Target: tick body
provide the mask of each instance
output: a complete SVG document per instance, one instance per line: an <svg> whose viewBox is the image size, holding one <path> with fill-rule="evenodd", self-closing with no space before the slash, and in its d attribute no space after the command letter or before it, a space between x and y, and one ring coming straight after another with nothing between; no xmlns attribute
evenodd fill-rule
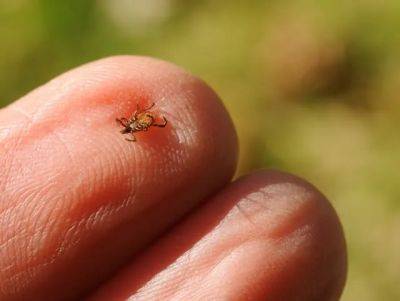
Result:
<svg viewBox="0 0 400 301"><path fill-rule="evenodd" d="M167 121L165 117L162 117L163 121L158 123L156 120L156 115L149 110L155 106L154 102L149 107L144 109L140 109L138 105L136 110L130 119L124 118L117 118L116 120L119 124L123 126L123 128L120 132L123 134L131 134L132 138L126 138L126 140L132 142L136 141L134 134L135 132L146 131L152 126L160 127L164 127L167 125Z"/></svg>

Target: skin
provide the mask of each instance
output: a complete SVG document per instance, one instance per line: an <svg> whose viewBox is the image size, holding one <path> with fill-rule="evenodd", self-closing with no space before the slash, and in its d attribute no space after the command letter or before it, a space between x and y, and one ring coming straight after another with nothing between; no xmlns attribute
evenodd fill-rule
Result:
<svg viewBox="0 0 400 301"><path fill-rule="evenodd" d="M214 92L201 81L172 64L150 58L122 56L103 59L67 72L0 111L0 300L75 300L85 298L92 300L276 300L339 300L346 276L346 252L343 234L338 218L326 198L310 184L294 176L276 171L258 171L230 183L235 170L237 157L237 138L229 116ZM151 127L148 131L135 133L138 142L126 142L114 118L131 115L138 102L145 104L156 102L153 111L169 119L166 128Z"/></svg>

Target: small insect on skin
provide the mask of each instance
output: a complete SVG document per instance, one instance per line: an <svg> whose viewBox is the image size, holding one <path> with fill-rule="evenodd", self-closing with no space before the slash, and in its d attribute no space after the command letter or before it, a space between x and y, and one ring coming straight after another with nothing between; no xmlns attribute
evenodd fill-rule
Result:
<svg viewBox="0 0 400 301"><path fill-rule="evenodd" d="M164 127L167 125L167 121L165 117L163 117L163 123L157 123L155 114L149 110L154 107L155 103L152 103L149 107L144 109L140 109L138 103L136 110L130 119L124 118L117 118L116 120L119 124L123 126L123 128L120 132L123 134L131 134L132 138L126 138L127 141L135 142L136 139L133 133L143 131L147 131L151 126Z"/></svg>

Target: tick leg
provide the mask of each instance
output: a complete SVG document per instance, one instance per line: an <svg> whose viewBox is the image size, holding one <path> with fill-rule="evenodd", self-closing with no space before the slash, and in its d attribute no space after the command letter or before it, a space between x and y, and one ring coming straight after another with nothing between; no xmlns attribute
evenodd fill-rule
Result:
<svg viewBox="0 0 400 301"><path fill-rule="evenodd" d="M165 127L167 124L167 120L164 116L163 118L164 122L160 124L156 123L151 124L154 126L161 127Z"/></svg>
<svg viewBox="0 0 400 301"><path fill-rule="evenodd" d="M139 109L139 105L137 102L136 107L136 109L133 114L133 115L136 120L137 117L138 112L139 114L140 107Z"/></svg>
<svg viewBox="0 0 400 301"><path fill-rule="evenodd" d="M124 127L126 127L126 126L128 123L128 119L124 118L117 118L116 121Z"/></svg>
<svg viewBox="0 0 400 301"><path fill-rule="evenodd" d="M154 101L148 108L143 109L143 112L147 111L154 107L155 105Z"/></svg>
<svg viewBox="0 0 400 301"><path fill-rule="evenodd" d="M132 138L126 138L124 139L130 142L135 142L136 140L135 136L132 134Z"/></svg>

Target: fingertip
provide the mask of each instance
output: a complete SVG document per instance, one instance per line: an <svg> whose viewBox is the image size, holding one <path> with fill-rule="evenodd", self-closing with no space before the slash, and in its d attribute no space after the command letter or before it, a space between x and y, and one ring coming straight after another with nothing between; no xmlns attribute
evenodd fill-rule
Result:
<svg viewBox="0 0 400 301"><path fill-rule="evenodd" d="M347 253L343 230L339 219L332 205L320 191L307 181L291 174L273 170L255 172L244 179L242 185L251 187L252 192L238 202L239 214L243 220L248 220L249 228L255 229L256 236L263 237L267 241L275 241L274 245L268 247L268 256L272 258L276 256L275 262L269 263L269 276L261 281L260 294L266 296L267 300L339 300L346 279L347 269Z"/></svg>
<svg viewBox="0 0 400 301"><path fill-rule="evenodd" d="M346 274L346 252L343 234L339 221L332 207L326 199L314 186L295 176L277 171L259 171L238 179L211 199L164 237L135 260L114 279L98 291L91 300L124 300L128 298L139 299L172 299L183 300L196 299L253 300L299 300L339 300Z"/></svg>
<svg viewBox="0 0 400 301"><path fill-rule="evenodd" d="M7 215L0 215L0 224L14 221L0 238L0 243L11 242L1 249L4 255L0 259L0 265L13 267L0 273L0 298L23 298L29 296L32 300L50 298L61 300L79 297L111 274L122 264L204 198L229 182L236 168L237 142L235 130L229 115L216 94L203 82L175 65L152 58L128 56L118 56L96 61L67 72L29 94L5 109L1 116L14 115L5 125L10 129L2 139L0 162L5 171L1 210L7 210ZM123 117L130 118L138 105L147 105L155 102L152 112L168 119L166 127L152 127L147 131L137 133L135 142L127 141L115 119ZM26 248L26 233L19 229L28 229L33 234ZM22 272L20 277L6 282L17 270ZM41 214L34 214L24 208L33 208Z"/></svg>

